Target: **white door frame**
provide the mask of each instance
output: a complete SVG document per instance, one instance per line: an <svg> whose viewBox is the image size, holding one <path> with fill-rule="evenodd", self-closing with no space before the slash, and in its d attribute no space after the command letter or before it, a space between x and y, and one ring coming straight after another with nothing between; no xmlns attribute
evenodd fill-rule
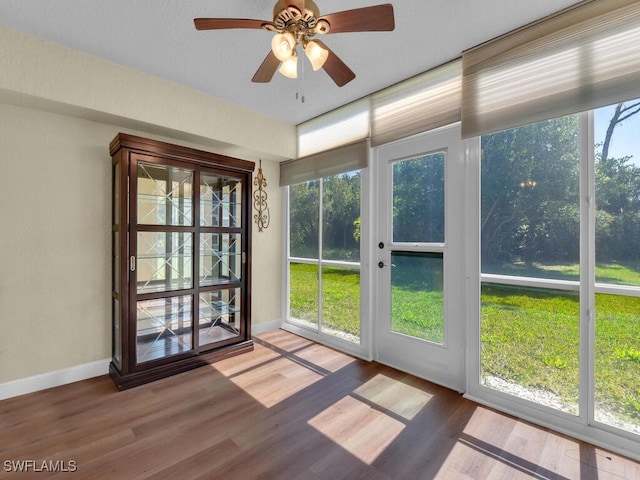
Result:
<svg viewBox="0 0 640 480"><path fill-rule="evenodd" d="M460 136L460 126L458 124L374 148L372 167L375 172L376 182L372 182L375 188L376 212L370 248L372 253L374 275L375 311L373 316L375 336L374 354L377 361L426 379L460 392L465 391L466 375L465 337L466 332L465 300L467 287L465 279L464 225L463 216L466 194L465 184L462 180L465 176L465 151ZM391 251L442 252L444 259L444 306L445 324L443 345L392 332L390 326L390 263ZM391 216L392 180L390 172L392 163L438 152L445 152L445 243L394 243L391 238L392 220ZM383 262L384 268L378 268L378 262ZM384 243L384 248L379 248L379 242Z"/></svg>

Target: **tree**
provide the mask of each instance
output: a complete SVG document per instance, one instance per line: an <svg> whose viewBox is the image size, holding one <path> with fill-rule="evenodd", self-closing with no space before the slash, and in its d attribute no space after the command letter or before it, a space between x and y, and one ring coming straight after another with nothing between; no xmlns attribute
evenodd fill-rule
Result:
<svg viewBox="0 0 640 480"><path fill-rule="evenodd" d="M416 242L444 242L444 180L445 162L443 154L434 154L427 156L396 163L393 168L393 241Z"/></svg>
<svg viewBox="0 0 640 480"><path fill-rule="evenodd" d="M567 116L482 137L482 259L484 271L502 271L501 266L518 263L577 263L579 259L579 168L577 116ZM633 164L631 157L611 158L610 151L616 129L624 122L640 112L640 101L617 104L607 128L601 151L595 157L596 205L596 237L598 262L612 260L636 263L640 258L640 252L634 239L640 238L640 167Z"/></svg>
<svg viewBox="0 0 640 480"><path fill-rule="evenodd" d="M355 222L360 216L360 172L351 172L290 186L290 252L293 257L319 258L319 232L322 231L322 258L334 260L359 261L359 237L354 234L359 227ZM322 185L322 230L319 225L320 211L320 185Z"/></svg>
<svg viewBox="0 0 640 480"><path fill-rule="evenodd" d="M290 254L295 257L310 258L318 258L319 208L320 180L311 181L291 186L289 191L290 211L289 209L290 223Z"/></svg>
<svg viewBox="0 0 640 480"><path fill-rule="evenodd" d="M359 239L354 236L356 226L354 222L360 217L360 173L347 173L325 178L323 182L323 259L359 261Z"/></svg>
<svg viewBox="0 0 640 480"><path fill-rule="evenodd" d="M637 246L637 240L640 236L640 168L632 163L633 157L611 158L609 151L615 129L624 122L640 112L640 100L629 103L617 103L608 125L601 152L596 154L595 174L596 192L596 246L598 262L613 262L627 264L633 267L640 259L640 252Z"/></svg>
<svg viewBox="0 0 640 480"><path fill-rule="evenodd" d="M482 140L482 157L481 232L483 269L489 266L498 267L503 264L511 264L519 261L529 263L543 261L576 262L579 254L579 177L578 116L567 116L484 136Z"/></svg>

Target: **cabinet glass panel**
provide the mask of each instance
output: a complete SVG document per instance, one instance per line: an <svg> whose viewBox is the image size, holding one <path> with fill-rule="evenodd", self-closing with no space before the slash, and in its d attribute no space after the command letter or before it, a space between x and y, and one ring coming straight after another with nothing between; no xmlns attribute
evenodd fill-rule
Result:
<svg viewBox="0 0 640 480"><path fill-rule="evenodd" d="M137 282L137 293L145 293L193 288L192 269L192 233L184 232L138 232L137 239L137 264L136 268Z"/></svg>
<svg viewBox="0 0 640 480"><path fill-rule="evenodd" d="M241 212L242 186L241 179L202 173L200 185L200 206L201 218L200 222L202 226L240 228L242 224Z"/></svg>
<svg viewBox="0 0 640 480"><path fill-rule="evenodd" d="M241 336L241 296L240 288L232 288L217 291L202 293L199 296L199 345L202 346Z"/></svg>
<svg viewBox="0 0 640 480"><path fill-rule="evenodd" d="M121 188L121 164L118 160L118 162L114 164L113 171L113 207L113 224L117 226L120 222L120 210Z"/></svg>
<svg viewBox="0 0 640 480"><path fill-rule="evenodd" d="M207 233L200 236L200 286L208 286L240 281L241 279L241 234L213 233Z"/></svg>
<svg viewBox="0 0 640 480"><path fill-rule="evenodd" d="M119 292L120 280L120 247L120 235L117 231L112 233L113 256L112 261L113 262L112 267L113 276L112 281L112 289L117 293Z"/></svg>
<svg viewBox="0 0 640 480"><path fill-rule="evenodd" d="M113 359L119 366L121 363L121 351L122 353L121 344L121 329L120 308L120 304L118 299L113 299L112 304L113 326Z"/></svg>
<svg viewBox="0 0 640 480"><path fill-rule="evenodd" d="M187 295L168 298L164 298L137 302L136 347L136 353L137 363L142 363L186 352L192 350L192 332L193 328L192 295Z"/></svg>
<svg viewBox="0 0 640 480"><path fill-rule="evenodd" d="M140 162L138 166L138 201L137 220L138 224L189 226L193 225L192 197L193 193L193 171L184 169Z"/></svg>

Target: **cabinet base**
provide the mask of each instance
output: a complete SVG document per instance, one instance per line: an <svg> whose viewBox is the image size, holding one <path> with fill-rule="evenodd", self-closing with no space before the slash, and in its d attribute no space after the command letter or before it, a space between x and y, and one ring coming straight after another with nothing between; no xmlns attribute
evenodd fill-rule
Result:
<svg viewBox="0 0 640 480"><path fill-rule="evenodd" d="M190 357L167 364L151 368L143 371L126 374L120 373L112 361L109 366L109 373L117 387L120 391L134 387L206 365L240 354L252 351L254 348L253 340L248 340L243 342L219 348L213 351L196 356Z"/></svg>

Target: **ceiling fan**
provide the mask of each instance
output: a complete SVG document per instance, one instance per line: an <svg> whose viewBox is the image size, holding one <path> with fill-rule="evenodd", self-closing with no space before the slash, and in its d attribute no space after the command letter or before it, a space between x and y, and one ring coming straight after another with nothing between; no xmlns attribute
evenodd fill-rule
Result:
<svg viewBox="0 0 640 480"><path fill-rule="evenodd" d="M386 4L360 8L320 16L319 9L313 0L279 0L274 7L273 21L246 19L222 18L195 18L194 22L197 30L240 29L262 29L276 33L272 40L272 48L252 78L252 82L265 83L270 82L277 68L283 75L292 78L297 78L297 47L300 46L310 61L314 71L322 68L340 88L355 78L355 74L324 42L313 38L317 35L352 32L391 31L395 28L393 5Z"/></svg>

